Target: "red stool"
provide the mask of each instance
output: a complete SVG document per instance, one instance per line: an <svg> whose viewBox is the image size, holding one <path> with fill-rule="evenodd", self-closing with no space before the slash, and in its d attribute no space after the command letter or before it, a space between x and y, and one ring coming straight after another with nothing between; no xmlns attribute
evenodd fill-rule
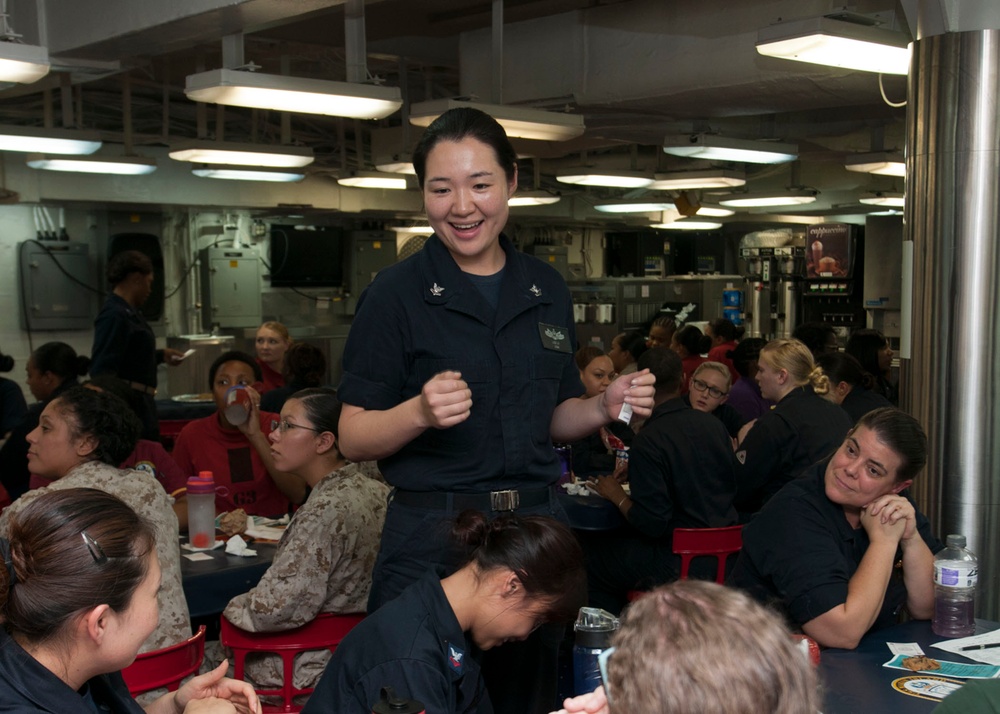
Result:
<svg viewBox="0 0 1000 714"><path fill-rule="evenodd" d="M246 655L251 652L277 653L283 661L283 683L281 689L256 689L258 696L281 696L283 706L276 707L264 705L263 712L298 712L302 709L293 702L295 696L313 693L313 687L299 689L294 687L293 668L295 655L300 652L327 648L333 652L349 631L364 618L364 614L336 614L322 613L311 622L298 628L277 632L249 632L236 627L222 616L220 626L220 642L232 650L236 680L244 680L244 668Z"/></svg>
<svg viewBox="0 0 1000 714"><path fill-rule="evenodd" d="M196 634L183 642L150 652L139 654L131 665L122 670L122 675L130 691L133 696L158 688L165 687L170 691L176 691L184 678L197 672L204 658L204 644L206 627L202 625Z"/></svg>

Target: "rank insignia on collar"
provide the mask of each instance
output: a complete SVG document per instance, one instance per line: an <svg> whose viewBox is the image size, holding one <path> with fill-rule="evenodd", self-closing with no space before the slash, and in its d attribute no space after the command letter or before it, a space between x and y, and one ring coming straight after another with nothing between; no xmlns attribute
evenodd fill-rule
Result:
<svg viewBox="0 0 1000 714"><path fill-rule="evenodd" d="M528 289L537 297L541 296L541 290L534 284Z"/></svg>
<svg viewBox="0 0 1000 714"><path fill-rule="evenodd" d="M441 296L445 289L445 288L441 287L435 282L431 288L429 289L432 295L436 297Z"/></svg>
<svg viewBox="0 0 1000 714"><path fill-rule="evenodd" d="M463 667L463 662L465 654L463 650L448 642L448 662L450 667L457 672L461 672Z"/></svg>

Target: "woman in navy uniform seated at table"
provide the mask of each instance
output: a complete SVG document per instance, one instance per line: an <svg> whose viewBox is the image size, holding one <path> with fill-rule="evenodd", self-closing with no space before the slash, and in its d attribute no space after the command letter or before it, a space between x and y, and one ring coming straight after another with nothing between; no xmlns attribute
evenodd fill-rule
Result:
<svg viewBox="0 0 1000 714"><path fill-rule="evenodd" d="M473 653L525 639L545 622L570 622L585 603L585 578L580 547L569 528L547 517L504 515L489 521L483 512L464 511L453 524L453 536L466 552L466 562L455 573L442 579L429 571L394 600L360 622L341 642L302 714L370 714L383 686L393 687L397 695L420 701L429 714L492 714L493 708Z"/></svg>
<svg viewBox="0 0 1000 714"><path fill-rule="evenodd" d="M249 684L224 678L226 664L189 681L174 692L167 693L143 709L131 696L119 670L129 666L157 626L161 572L156 553L157 529L115 496L95 489L75 488L50 492L34 500L9 521L9 540L0 540L0 605L0 709L5 712L65 714L80 712L108 712L112 714L173 714L177 713L228 714L260 711L259 701Z"/></svg>
<svg viewBox="0 0 1000 714"><path fill-rule="evenodd" d="M743 547L729 581L765 602L774 602L784 609L791 621L822 646L853 649L868 630L893 625L904 606L912 619L929 619L933 613L933 557L943 546L931 533L928 521L904 492L926 463L926 435L915 419L895 408L881 408L864 415L833 456L808 469L800 478L786 485L743 530Z"/></svg>
<svg viewBox="0 0 1000 714"><path fill-rule="evenodd" d="M360 299L343 355L341 442L345 457L355 461L377 460L387 483L396 488L388 509L369 605L370 613L430 570L453 572L459 556L449 544L447 523L466 507L496 515L508 511L564 517L553 487L562 472L552 442L570 443L618 417L625 403L633 408L637 419L648 416L653 394L652 376L640 372L615 380L598 399L580 399L584 392L572 354L576 348L571 297L561 275L541 261L518 251L501 232L508 218L508 199L517 185L517 155L499 124L484 112L462 108L445 112L425 131L412 156L429 221L436 232L416 255L380 271ZM525 670L522 676L484 666L488 679L499 672L492 695L498 711L516 714L547 711L548 700L555 699L558 634L544 631L509 658ZM543 636L550 640L543 649L537 644ZM500 699L522 697L508 705Z"/></svg>
<svg viewBox="0 0 1000 714"><path fill-rule="evenodd" d="M776 401L776 407L743 428L747 431L737 448L737 491L735 506L744 522L750 519L770 497L786 483L820 459L832 453L842 441L850 428L850 420L842 409L822 397L829 389L829 379L815 364L812 355L802 342L792 339L778 339L768 343L760 352L756 378L764 398Z"/></svg>

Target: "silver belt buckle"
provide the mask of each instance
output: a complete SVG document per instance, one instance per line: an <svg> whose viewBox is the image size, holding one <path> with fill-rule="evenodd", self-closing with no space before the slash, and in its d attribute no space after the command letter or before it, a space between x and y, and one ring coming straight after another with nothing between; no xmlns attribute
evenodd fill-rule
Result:
<svg viewBox="0 0 1000 714"><path fill-rule="evenodd" d="M515 511L519 506L519 492L516 490L503 490L501 491L494 491L490 492L491 509L495 511Z"/></svg>

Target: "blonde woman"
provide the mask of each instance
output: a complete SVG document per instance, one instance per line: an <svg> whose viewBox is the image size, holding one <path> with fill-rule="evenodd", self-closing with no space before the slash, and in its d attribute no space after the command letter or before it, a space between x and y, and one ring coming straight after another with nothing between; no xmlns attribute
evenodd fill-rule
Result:
<svg viewBox="0 0 1000 714"><path fill-rule="evenodd" d="M285 386L285 355L292 343L287 327L280 322L272 321L266 321L258 328L255 339L256 361L261 369L263 379L259 392L263 394L273 389Z"/></svg>
<svg viewBox="0 0 1000 714"><path fill-rule="evenodd" d="M698 366L694 372L689 384L689 392L684 398L689 405L696 410L711 414L720 420L726 428L731 438L735 439L746 421L739 412L726 403L731 386L731 378L728 367L721 362L707 361Z"/></svg>
<svg viewBox="0 0 1000 714"><path fill-rule="evenodd" d="M778 339L770 342L761 350L756 378L763 397L776 403L774 408L759 418L741 437L737 450L737 493L735 504L743 522L748 521L772 495L811 464L834 452L843 440L852 424L843 410L822 397L830 388L829 379L815 363L812 354L802 342L792 339Z"/></svg>

